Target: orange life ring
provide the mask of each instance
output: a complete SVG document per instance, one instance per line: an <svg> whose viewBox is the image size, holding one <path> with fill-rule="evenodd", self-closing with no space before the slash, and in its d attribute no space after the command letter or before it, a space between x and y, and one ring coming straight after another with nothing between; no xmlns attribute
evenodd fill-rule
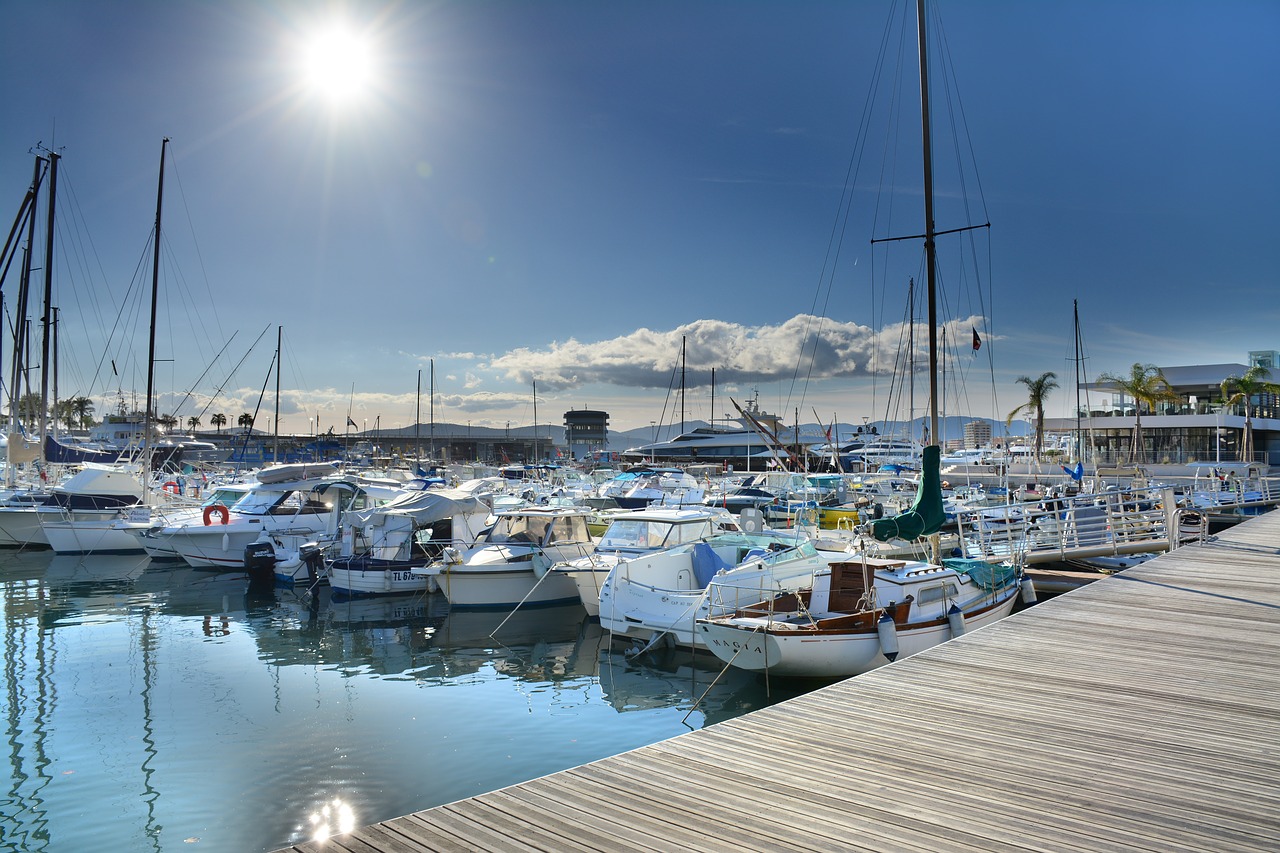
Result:
<svg viewBox="0 0 1280 853"><path fill-rule="evenodd" d="M226 506L219 504L214 504L206 507L203 512L203 521L205 526L210 526L212 523L212 517L216 514L221 518L221 524L225 525L229 523L230 512Z"/></svg>
<svg viewBox="0 0 1280 853"><path fill-rule="evenodd" d="M176 495L179 494L179 487L176 481L168 481L162 486L163 491Z"/></svg>

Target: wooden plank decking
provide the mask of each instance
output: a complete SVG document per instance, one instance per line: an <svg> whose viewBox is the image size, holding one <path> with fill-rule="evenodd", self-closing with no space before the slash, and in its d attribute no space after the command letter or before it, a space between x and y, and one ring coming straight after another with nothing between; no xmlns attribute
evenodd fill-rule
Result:
<svg viewBox="0 0 1280 853"><path fill-rule="evenodd" d="M1276 851L1280 843L1280 511L1237 526L1208 543L1180 549L889 667L702 730L543 778L289 849L301 853L448 850L670 850L1171 851Z"/></svg>

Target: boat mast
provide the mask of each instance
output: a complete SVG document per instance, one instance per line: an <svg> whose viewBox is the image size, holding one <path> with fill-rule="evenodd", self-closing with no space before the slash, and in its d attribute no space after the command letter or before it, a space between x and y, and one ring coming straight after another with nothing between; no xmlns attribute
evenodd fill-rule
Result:
<svg viewBox="0 0 1280 853"><path fill-rule="evenodd" d="M279 415L280 393L280 358L282 338L282 326L278 326L278 332L276 356L276 380L274 421L275 425L273 451L273 463L279 463Z"/></svg>
<svg viewBox="0 0 1280 853"><path fill-rule="evenodd" d="M930 437L931 443L936 443L938 434L938 386L936 283L936 256L933 202L933 181L931 151L931 140L925 0L917 0L921 111L922 124L925 231L925 249L927 280L929 338Z"/></svg>
<svg viewBox="0 0 1280 853"><path fill-rule="evenodd" d="M150 460L152 448L150 442L154 385L155 337L158 296L158 279L161 248L161 228L165 154L169 137L163 137L162 142L154 233L153 272L150 318L149 351L147 366L147 391L144 421L143 441L147 444L143 462L143 482L144 488L150 479Z"/></svg>
<svg viewBox="0 0 1280 853"><path fill-rule="evenodd" d="M421 385L421 370L417 370L417 378L415 402L415 467L420 468L420 407Z"/></svg>
<svg viewBox="0 0 1280 853"><path fill-rule="evenodd" d="M41 401L39 428L42 454L44 438L48 427L49 368L51 339L50 326L50 310L52 298L53 253L56 194L57 168L60 155L50 150L48 159L49 163L49 178L44 290L42 322Z"/></svg>
<svg viewBox="0 0 1280 853"><path fill-rule="evenodd" d="M1082 345L1078 312L1078 300L1073 300L1074 337L1075 355L1077 428L1076 433L1076 454L1078 463L1084 461L1082 414L1080 394L1082 382Z"/></svg>
<svg viewBox="0 0 1280 853"><path fill-rule="evenodd" d="M7 266L10 248L21 242L19 235L24 215L26 219L26 244L22 251L17 309L17 319L14 324L14 335L11 371L12 379L9 389L9 439L6 450L6 484L12 486L15 474L14 452L21 438L21 432L17 427L20 415L18 405L20 385L24 370L23 365L29 357L26 351L25 319L29 297L31 265L31 248L33 244L38 195L43 175L42 168L46 160L40 155L36 155L32 182L5 245L4 260Z"/></svg>
<svg viewBox="0 0 1280 853"><path fill-rule="evenodd" d="M429 400L430 422L430 461L433 465L436 459L435 455L434 434L435 425L434 410L434 358L429 360Z"/></svg>
<svg viewBox="0 0 1280 853"><path fill-rule="evenodd" d="M531 380L532 385L533 407L533 449L532 454L535 465L539 459L538 452L538 426L537 407L536 380Z"/></svg>
<svg viewBox="0 0 1280 853"><path fill-rule="evenodd" d="M680 397L681 419L681 435L686 431L685 418L685 379L686 357L686 338L682 335L681 362Z"/></svg>

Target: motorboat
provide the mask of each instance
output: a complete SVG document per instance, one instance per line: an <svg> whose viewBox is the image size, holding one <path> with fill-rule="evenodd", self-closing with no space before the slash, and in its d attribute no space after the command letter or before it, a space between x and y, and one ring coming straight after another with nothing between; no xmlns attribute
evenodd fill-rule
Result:
<svg viewBox="0 0 1280 853"><path fill-rule="evenodd" d="M740 531L739 522L729 511L718 507L656 508L619 512L612 516L608 526L598 540L592 553L572 560L557 563L551 567L551 573L571 580L575 587L576 594L590 616L599 617L600 592L606 577L620 562L682 544L705 540L722 533Z"/></svg>
<svg viewBox="0 0 1280 853"><path fill-rule="evenodd" d="M526 605L562 604L578 600L577 588L567 576L546 571L554 564L584 556L592 552L596 544L587 530L587 519L591 510L579 507L526 507L499 513L493 526L474 547L458 552L447 552L441 561L413 572L433 577L453 607L473 607L510 608Z"/></svg>
<svg viewBox="0 0 1280 853"><path fill-rule="evenodd" d="M346 511L367 509L392 500L405 490L389 486L361 485L348 478L331 474L325 477L281 480L272 468L258 472L256 483L230 507L218 504L204 507L199 517L152 532L151 536L167 545L193 567L244 568L245 548L266 534L306 537L335 536L342 516Z"/></svg>
<svg viewBox="0 0 1280 853"><path fill-rule="evenodd" d="M661 645L696 647L703 645L694 620L758 601L780 591L795 591L812 583L815 572L827 565L826 560L808 539L787 532L763 531L754 533L732 532L619 561L604 580L599 595L600 625L615 638L628 638L650 647ZM708 594L708 586L715 582L719 594L713 599Z"/></svg>
<svg viewBox="0 0 1280 853"><path fill-rule="evenodd" d="M357 596L436 591L435 578L418 571L439 560L446 548L465 548L481 538L490 509L477 495L457 490L436 489L408 492L386 504L347 512L342 521L338 554L318 567L315 557L322 547L313 541L289 550L279 536L266 538L271 551L271 568L277 581L289 583L305 580L314 584L326 575L334 595Z"/></svg>

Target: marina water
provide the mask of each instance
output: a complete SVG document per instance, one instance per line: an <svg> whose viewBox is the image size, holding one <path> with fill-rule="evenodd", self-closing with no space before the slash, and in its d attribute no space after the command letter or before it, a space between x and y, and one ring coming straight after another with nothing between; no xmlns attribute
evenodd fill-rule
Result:
<svg viewBox="0 0 1280 853"><path fill-rule="evenodd" d="M451 611L442 595L338 601L325 589L252 588L243 574L205 571L137 556L72 557L44 552L0 552L0 636L4 649L4 707L9 778L0 808L0 850L266 851L467 797L678 735L796 695L804 689L721 667L708 656L679 651L630 659L578 605L519 611L508 620L505 612Z"/></svg>

